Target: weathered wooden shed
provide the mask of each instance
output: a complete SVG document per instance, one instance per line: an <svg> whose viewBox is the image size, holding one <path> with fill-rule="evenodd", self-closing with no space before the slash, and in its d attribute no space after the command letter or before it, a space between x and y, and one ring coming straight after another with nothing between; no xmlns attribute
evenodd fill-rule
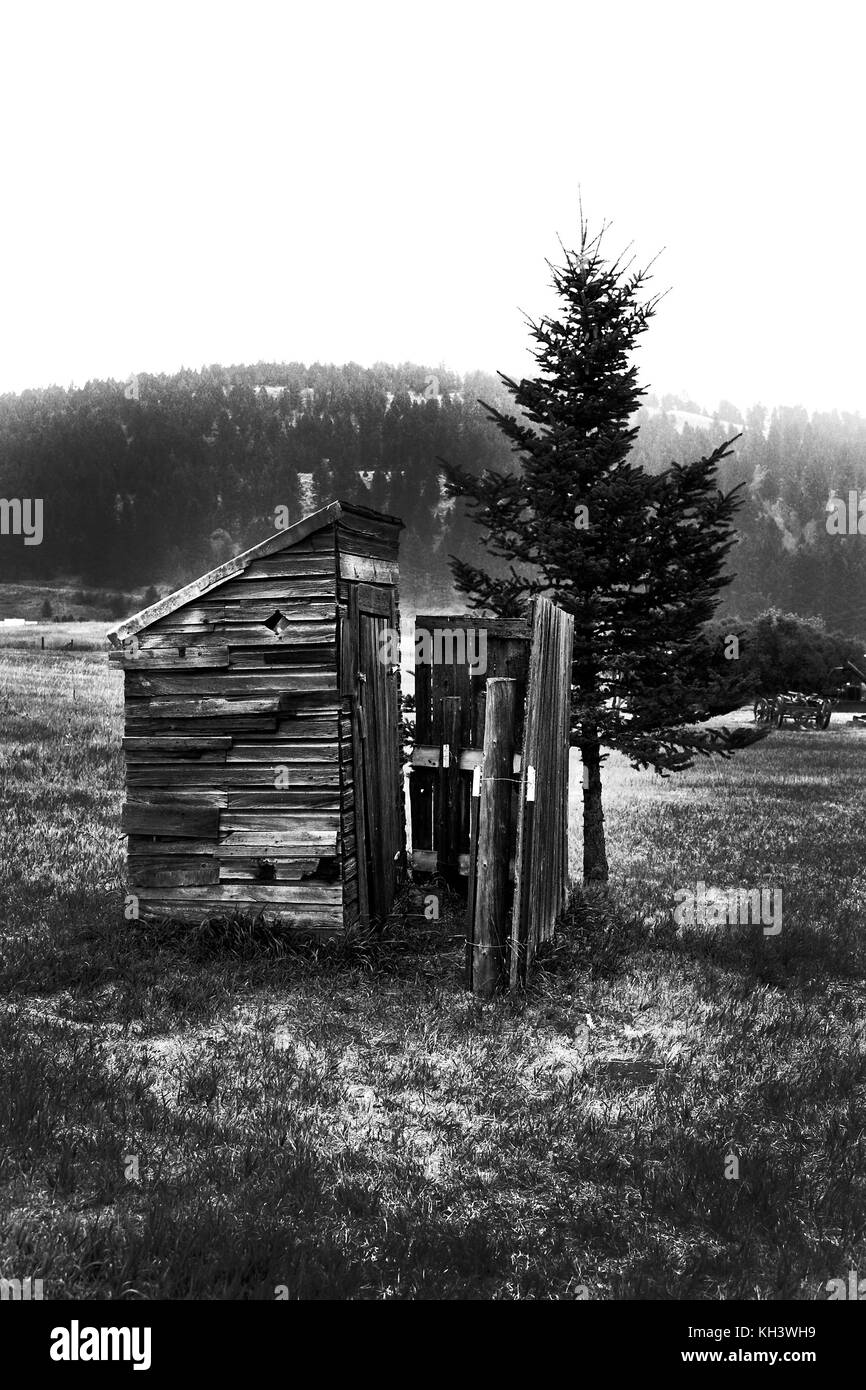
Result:
<svg viewBox="0 0 866 1390"><path fill-rule="evenodd" d="M141 916L195 920L242 911L262 911L304 930L327 932L383 920L391 906L405 844L400 757L398 558L399 519L337 500L140 612L111 631L111 661L124 669L127 796L122 823L128 838L129 882ZM391 647L381 641L385 628L392 631Z"/></svg>

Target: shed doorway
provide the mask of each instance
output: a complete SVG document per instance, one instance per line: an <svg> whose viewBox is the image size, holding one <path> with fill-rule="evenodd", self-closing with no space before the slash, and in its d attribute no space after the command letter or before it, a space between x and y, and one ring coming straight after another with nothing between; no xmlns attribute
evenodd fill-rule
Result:
<svg viewBox="0 0 866 1390"><path fill-rule="evenodd" d="M361 843L363 862L358 865L363 914L372 924L385 922L396 893L399 860L404 850L404 822L400 760L399 658L389 661L390 639L399 640L399 623L394 590L360 583L352 586L348 619L354 632L357 655L357 685L353 708L358 763L355 782L361 789L361 813L365 830ZM365 895L367 912L363 912Z"/></svg>

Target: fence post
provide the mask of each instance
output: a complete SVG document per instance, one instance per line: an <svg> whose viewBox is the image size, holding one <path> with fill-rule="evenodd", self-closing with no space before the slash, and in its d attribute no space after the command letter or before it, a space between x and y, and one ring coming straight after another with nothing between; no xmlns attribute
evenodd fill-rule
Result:
<svg viewBox="0 0 866 1390"><path fill-rule="evenodd" d="M530 909L531 872L533 849L536 769L524 760L521 770L517 844L515 859L515 875L512 926L510 972L510 984L512 989L526 983Z"/></svg>
<svg viewBox="0 0 866 1390"><path fill-rule="evenodd" d="M511 678L490 678L487 682L486 710L476 865L477 876L472 951L472 987L474 992L486 997L492 995L503 977L506 959L508 932L507 916L511 841L510 831L516 703L516 681Z"/></svg>

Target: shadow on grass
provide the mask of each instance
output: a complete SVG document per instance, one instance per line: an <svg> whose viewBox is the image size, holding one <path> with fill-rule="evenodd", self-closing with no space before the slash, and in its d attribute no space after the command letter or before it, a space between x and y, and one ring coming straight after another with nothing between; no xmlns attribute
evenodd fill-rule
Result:
<svg viewBox="0 0 866 1390"><path fill-rule="evenodd" d="M177 1025L179 1019L199 1023L217 1015L238 992L264 987L296 989L312 979L430 975L457 978L462 961L462 936L455 935L456 902L442 896L444 914L441 923L420 925L406 889L382 929L353 930L328 937L301 932L261 913L214 916L194 925L167 920L124 921L115 890L80 888L43 906L42 896L30 901L28 920L0 934L0 992L13 999L22 995L60 996L63 1007L77 1019L94 1023L102 1016L143 1023L152 1032Z"/></svg>
<svg viewBox="0 0 866 1390"><path fill-rule="evenodd" d="M758 982L783 989L800 988L832 978L849 983L866 980L866 933L862 919L852 910L841 911L833 922L786 924L777 936L765 935L760 925L717 925L704 928L676 925L672 909L644 918L623 905L614 889L592 884L575 890L559 920L554 940L541 944L536 957L536 968L548 976L582 971L597 979L611 979L628 970L637 951L657 952L739 977L751 987Z"/></svg>

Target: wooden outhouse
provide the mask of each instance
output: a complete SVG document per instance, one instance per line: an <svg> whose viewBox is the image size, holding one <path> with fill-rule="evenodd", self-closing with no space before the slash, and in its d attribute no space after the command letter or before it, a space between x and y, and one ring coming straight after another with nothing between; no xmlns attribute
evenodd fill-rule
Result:
<svg viewBox="0 0 866 1390"><path fill-rule="evenodd" d="M110 632L111 662L124 669L127 796L122 827L128 836L129 891L138 901L139 916L189 920L259 911L301 929L328 932L384 920L391 906L405 845L399 723L398 519L349 503L333 502L139 613Z"/></svg>

